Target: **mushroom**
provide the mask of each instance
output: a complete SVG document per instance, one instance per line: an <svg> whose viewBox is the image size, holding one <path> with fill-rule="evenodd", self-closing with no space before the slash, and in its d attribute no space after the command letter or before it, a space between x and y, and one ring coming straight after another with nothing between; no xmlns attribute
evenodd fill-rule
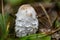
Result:
<svg viewBox="0 0 60 40"><path fill-rule="evenodd" d="M38 20L36 14L37 14L33 7L29 4L25 4L21 6L20 7L18 10L17 15L16 13L16 18L15 23L16 21L15 25L15 29L16 35L17 37L21 37L29 35L34 34L37 32L38 28Z"/></svg>

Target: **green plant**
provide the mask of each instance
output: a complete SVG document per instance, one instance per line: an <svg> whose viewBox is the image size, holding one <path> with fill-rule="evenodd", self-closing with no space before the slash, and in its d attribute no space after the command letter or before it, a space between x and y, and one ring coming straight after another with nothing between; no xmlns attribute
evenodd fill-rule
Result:
<svg viewBox="0 0 60 40"><path fill-rule="evenodd" d="M25 0L6 0L4 1L12 5L17 5L24 1Z"/></svg>
<svg viewBox="0 0 60 40"><path fill-rule="evenodd" d="M47 36L46 34L35 34L31 35L20 38L20 40L51 40L51 36Z"/></svg>
<svg viewBox="0 0 60 40"><path fill-rule="evenodd" d="M8 33L8 25L7 27L8 23L9 14L5 13L7 14L2 15L1 13L0 16L0 27L2 35L1 36L1 40L3 40L7 37Z"/></svg>

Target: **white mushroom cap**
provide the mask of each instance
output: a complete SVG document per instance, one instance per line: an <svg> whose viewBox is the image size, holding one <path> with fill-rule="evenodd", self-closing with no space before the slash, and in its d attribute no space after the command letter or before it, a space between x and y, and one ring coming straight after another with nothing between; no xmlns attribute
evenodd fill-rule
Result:
<svg viewBox="0 0 60 40"><path fill-rule="evenodd" d="M23 5L19 8L17 13L16 15L17 17L21 16L19 17L24 16L22 17L28 16L32 16L34 19L36 17L36 13L34 9L31 5L27 4Z"/></svg>

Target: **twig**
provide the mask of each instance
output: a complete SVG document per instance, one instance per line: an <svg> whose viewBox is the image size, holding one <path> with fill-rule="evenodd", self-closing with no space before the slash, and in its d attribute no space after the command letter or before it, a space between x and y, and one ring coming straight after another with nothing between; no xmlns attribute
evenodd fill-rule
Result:
<svg viewBox="0 0 60 40"><path fill-rule="evenodd" d="M41 37L42 36L37 35L39 39L40 38L41 38L51 35L60 30L60 26L57 30L53 31L52 32Z"/></svg>
<svg viewBox="0 0 60 40"><path fill-rule="evenodd" d="M49 16L42 4L40 3L39 5L42 9L47 17L50 24L52 27L52 24Z"/></svg>
<svg viewBox="0 0 60 40"><path fill-rule="evenodd" d="M57 30L50 32L52 33L46 34L47 35L42 37L45 37L51 35L55 33L60 30L60 27L57 28L59 29L55 29Z"/></svg>
<svg viewBox="0 0 60 40"><path fill-rule="evenodd" d="M49 34L53 34L60 30L60 27L57 27L59 28L54 31L51 31L53 32Z"/></svg>
<svg viewBox="0 0 60 40"><path fill-rule="evenodd" d="M4 15L4 11L3 0L1 0L2 6L2 15Z"/></svg>

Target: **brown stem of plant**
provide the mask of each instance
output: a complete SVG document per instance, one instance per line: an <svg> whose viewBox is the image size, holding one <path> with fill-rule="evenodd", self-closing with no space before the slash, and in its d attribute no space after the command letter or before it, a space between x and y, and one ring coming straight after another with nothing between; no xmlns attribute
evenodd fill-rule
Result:
<svg viewBox="0 0 60 40"><path fill-rule="evenodd" d="M60 26L57 30L53 31L50 33L43 36L42 37L42 38L53 34L60 30ZM40 38L39 34L38 37Z"/></svg>
<svg viewBox="0 0 60 40"><path fill-rule="evenodd" d="M4 11L3 0L1 0L2 6L2 15L4 15Z"/></svg>
<svg viewBox="0 0 60 40"><path fill-rule="evenodd" d="M41 7L45 14L48 19L49 22L52 27L52 24L49 16L42 4L40 2L39 6Z"/></svg>
<svg viewBox="0 0 60 40"><path fill-rule="evenodd" d="M53 34L60 30L60 28L59 26L57 30L56 28L56 30L51 32L50 34Z"/></svg>
<svg viewBox="0 0 60 40"><path fill-rule="evenodd" d="M59 28L53 31L50 32L52 33L46 34L47 35L42 37L45 37L51 35L57 32L58 31L60 31L60 27L57 27Z"/></svg>

